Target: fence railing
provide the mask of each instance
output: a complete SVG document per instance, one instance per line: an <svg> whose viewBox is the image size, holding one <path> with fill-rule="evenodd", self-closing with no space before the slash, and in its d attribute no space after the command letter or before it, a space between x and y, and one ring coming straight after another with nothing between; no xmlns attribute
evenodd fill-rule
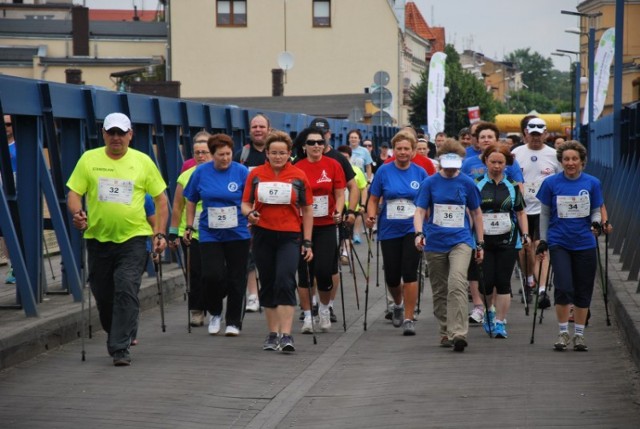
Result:
<svg viewBox="0 0 640 429"><path fill-rule="evenodd" d="M81 237L72 225L66 210L66 182L83 150L103 145L100 131L104 117L111 112L123 112L131 118L134 135L132 147L147 153L157 164L168 186L168 194L171 201L183 160L192 157L191 137L201 129L225 133L233 137L237 149L241 148L249 134L249 121L256 113L264 113L269 117L272 127L288 132L292 137L308 125L312 118L307 115L245 109L234 106L222 106L183 100L116 92L94 87L70 85L12 77L1 75L0 80L0 114L11 114L17 148L17 173L13 175L6 135L0 132L0 162L2 185L0 189L0 225L11 259L16 280L16 300L28 316L38 316L37 306L47 289L46 280L41 275L43 230L54 230L64 267L63 286L77 302L81 299L80 252ZM348 130L357 129L377 144L390 140L397 128L373 126L341 120L329 119L335 143L346 144ZM50 215L43 216L43 197Z"/></svg>

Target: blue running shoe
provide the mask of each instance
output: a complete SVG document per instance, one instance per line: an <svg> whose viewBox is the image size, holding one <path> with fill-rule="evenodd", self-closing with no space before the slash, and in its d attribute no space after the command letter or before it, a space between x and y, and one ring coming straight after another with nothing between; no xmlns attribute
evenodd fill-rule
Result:
<svg viewBox="0 0 640 429"><path fill-rule="evenodd" d="M356 244L361 244L361 238L359 234L355 234L354 232L353 239L353 243Z"/></svg>
<svg viewBox="0 0 640 429"><path fill-rule="evenodd" d="M488 321L486 320L486 316L482 326L487 334L491 333L493 336L495 333L495 325L496 327L495 318L495 312L493 311L489 311L488 314Z"/></svg>
<svg viewBox="0 0 640 429"><path fill-rule="evenodd" d="M16 283L16 279L13 272L13 269L11 269L7 274L5 278L5 284L14 284Z"/></svg>
<svg viewBox="0 0 640 429"><path fill-rule="evenodd" d="M505 323L501 322L496 322L493 328L494 337L497 338L501 338L505 339L508 338Z"/></svg>

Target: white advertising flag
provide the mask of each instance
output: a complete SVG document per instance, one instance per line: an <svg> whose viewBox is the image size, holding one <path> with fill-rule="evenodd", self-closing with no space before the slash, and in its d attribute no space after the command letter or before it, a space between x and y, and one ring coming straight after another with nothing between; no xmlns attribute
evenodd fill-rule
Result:
<svg viewBox="0 0 640 429"><path fill-rule="evenodd" d="M615 43L615 28L609 28L603 34L599 42L594 59L594 92L595 96L592 103L593 113L593 120L596 120L602 114L608 89L610 78L610 68L614 57ZM586 99L585 108L583 112L582 125L588 124L589 115L588 108L591 96L588 90Z"/></svg>
<svg viewBox="0 0 640 429"><path fill-rule="evenodd" d="M442 52L437 52L432 56L429 67L429 75L427 93L427 122L429 135L432 141L438 132L444 131L445 123L445 106L444 102L445 94L445 69L446 55Z"/></svg>

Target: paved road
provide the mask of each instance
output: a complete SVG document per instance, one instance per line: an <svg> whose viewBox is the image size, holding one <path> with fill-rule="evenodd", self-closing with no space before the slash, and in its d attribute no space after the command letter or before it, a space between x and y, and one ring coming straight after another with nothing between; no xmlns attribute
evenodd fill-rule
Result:
<svg viewBox="0 0 640 429"><path fill-rule="evenodd" d="M606 327L601 296L595 296L592 319L586 335L590 349L587 353L551 351L558 331L552 314L546 311L543 323L536 328L535 344L530 344L532 316L526 317L516 294L509 318L509 340L489 339L481 327L470 330L468 350L461 354L438 347L437 328L431 312L428 280L416 337L405 337L382 317L385 304L383 287L376 287L372 268L367 331L363 331L364 283L362 272L357 275L361 310L356 309L353 280L344 275L348 331L335 324L330 333L318 333L316 346L309 335L295 334L297 352L291 355L260 350L266 330L263 314L248 314L240 337L209 336L204 327L187 334L185 304L180 298L166 308L167 332L161 333L159 311L154 308L141 314L140 345L133 348L133 364L129 367L114 368L105 348L105 333L98 332L86 342L87 360L82 363L79 339L0 372L0 426L4 428L265 428L269 427L366 428L390 427L423 428L499 427L510 428L557 427L640 428L639 374L618 334L615 318L611 327Z"/></svg>

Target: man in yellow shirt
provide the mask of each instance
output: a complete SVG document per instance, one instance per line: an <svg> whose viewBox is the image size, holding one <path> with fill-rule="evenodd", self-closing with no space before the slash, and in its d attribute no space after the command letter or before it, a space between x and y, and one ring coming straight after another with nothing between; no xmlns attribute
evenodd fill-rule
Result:
<svg viewBox="0 0 640 429"><path fill-rule="evenodd" d="M146 238L153 234L153 253L160 254L167 245L164 233L168 218L167 198L165 194L166 185L156 166L149 156L129 147L133 135L129 118L121 113L111 113L105 118L102 132L105 147L84 151L67 183L69 190L67 201L68 210L72 214L74 227L84 232L88 254L89 277L91 289L96 301L102 327L108 333L107 348L115 366L128 366L131 361L129 350L132 338L137 329L139 309L138 293L147 257ZM144 205L146 192L153 197L157 215L153 230L147 221ZM82 196L86 197L87 213L82 208Z"/></svg>

